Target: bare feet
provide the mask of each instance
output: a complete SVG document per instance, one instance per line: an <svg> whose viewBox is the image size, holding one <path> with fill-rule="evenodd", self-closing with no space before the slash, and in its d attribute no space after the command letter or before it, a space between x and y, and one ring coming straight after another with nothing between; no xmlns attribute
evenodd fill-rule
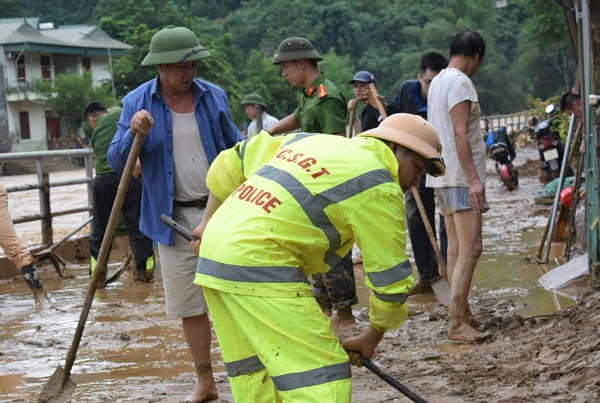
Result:
<svg viewBox="0 0 600 403"><path fill-rule="evenodd" d="M354 317L353 315L351 306L349 306L344 308L337 310L335 314L331 315L331 319L335 326L336 325L341 325L350 324L354 323Z"/></svg>
<svg viewBox="0 0 600 403"><path fill-rule="evenodd" d="M196 385L194 392L187 397L184 401L186 403L199 403L214 400L218 398L218 392L215 384L213 383L212 387L204 389L201 385Z"/></svg>
<svg viewBox="0 0 600 403"><path fill-rule="evenodd" d="M448 332L448 338L451 340L465 342L469 343L480 342L490 337L490 334L481 332L472 327L467 323L459 323L457 324L452 324Z"/></svg>
<svg viewBox="0 0 600 403"><path fill-rule="evenodd" d="M331 317L332 315L332 309L329 307L323 304L317 300L322 311L326 316Z"/></svg>
<svg viewBox="0 0 600 403"><path fill-rule="evenodd" d="M469 310L466 316L466 323L475 329L478 329L482 324L480 321L476 320L473 314L472 314Z"/></svg>
<svg viewBox="0 0 600 403"><path fill-rule="evenodd" d="M187 397L184 402L187 403L197 403L210 401L218 398L218 391L213 376L211 364L196 364L196 371L198 375L198 382L192 394Z"/></svg>
<svg viewBox="0 0 600 403"><path fill-rule="evenodd" d="M39 288L41 289L33 289L34 299L36 303L37 306L41 308L50 308L52 304L52 302L47 295L43 288Z"/></svg>

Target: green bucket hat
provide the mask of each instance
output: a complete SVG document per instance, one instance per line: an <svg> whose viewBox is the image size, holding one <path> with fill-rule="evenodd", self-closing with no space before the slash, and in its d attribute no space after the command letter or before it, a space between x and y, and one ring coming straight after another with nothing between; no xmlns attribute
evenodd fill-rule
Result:
<svg viewBox="0 0 600 403"><path fill-rule="evenodd" d="M246 96L240 104L241 105L253 104L256 105L256 104L260 105L264 108L268 107L267 106L263 98L263 97L258 94L254 93L251 93L247 95Z"/></svg>
<svg viewBox="0 0 600 403"><path fill-rule="evenodd" d="M284 61L297 60L303 59L320 61L324 59L319 54L308 39L300 37L293 37L284 40L280 44L272 62L275 65L280 64Z"/></svg>
<svg viewBox="0 0 600 403"><path fill-rule="evenodd" d="M195 34L187 28L171 26L160 31L154 35L150 43L149 52L140 65L144 66L162 64L172 64L193 61L203 59L211 56L207 49L200 44Z"/></svg>

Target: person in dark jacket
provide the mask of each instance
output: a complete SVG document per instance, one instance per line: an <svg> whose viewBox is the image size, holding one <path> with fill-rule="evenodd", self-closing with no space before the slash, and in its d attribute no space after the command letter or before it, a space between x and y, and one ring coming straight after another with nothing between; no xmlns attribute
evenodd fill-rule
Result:
<svg viewBox="0 0 600 403"><path fill-rule="evenodd" d="M387 114L402 113L408 113L415 114L427 119L427 97L429 85L435 76L443 69L447 67L448 62L444 56L436 52L430 52L422 55L420 69L416 79L404 81L397 90L397 94L386 106ZM407 224L415 261L419 275L419 279L411 291L411 296L422 292L431 291L431 282L438 277L438 263L414 197L411 192L406 192L405 197ZM426 175L422 175L418 191L432 226L435 227L435 201L433 189L425 187ZM444 219L440 214L440 223L439 234L442 254L446 259L447 241Z"/></svg>

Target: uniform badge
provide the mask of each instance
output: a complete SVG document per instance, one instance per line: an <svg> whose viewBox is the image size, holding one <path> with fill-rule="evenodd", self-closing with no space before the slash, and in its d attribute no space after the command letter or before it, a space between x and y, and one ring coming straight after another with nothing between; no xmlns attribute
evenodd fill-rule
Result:
<svg viewBox="0 0 600 403"><path fill-rule="evenodd" d="M306 91L306 93L308 97L312 96L313 92L314 94L315 88L312 84Z"/></svg>
<svg viewBox="0 0 600 403"><path fill-rule="evenodd" d="M323 98L327 95L327 91L325 86L324 84L320 84L318 88L319 98Z"/></svg>

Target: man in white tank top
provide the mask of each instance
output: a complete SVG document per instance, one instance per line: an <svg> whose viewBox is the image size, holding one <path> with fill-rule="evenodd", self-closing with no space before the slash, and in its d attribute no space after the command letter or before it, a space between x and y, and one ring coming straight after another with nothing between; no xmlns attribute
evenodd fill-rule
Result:
<svg viewBox="0 0 600 403"><path fill-rule="evenodd" d="M206 179L208 167L220 151L231 147L244 138L233 123L225 91L214 84L195 78L198 60L209 57L210 53L200 45L195 34L186 27L169 27L158 32L152 39L149 53L141 65L158 65L159 76L138 87L123 99L123 110L117 132L109 150L108 158L113 171L122 171L134 137L138 132L145 136L140 155L143 180L142 209L140 229L158 243L167 314L171 317L181 318L183 331L194 362L199 382L186 402L201 402L217 399L218 391L213 377L210 352L211 338L211 327L202 289L194 284L198 256L190 248L188 243L159 221L162 214L172 217L180 225L191 230L199 224L204 213L208 194Z"/></svg>

